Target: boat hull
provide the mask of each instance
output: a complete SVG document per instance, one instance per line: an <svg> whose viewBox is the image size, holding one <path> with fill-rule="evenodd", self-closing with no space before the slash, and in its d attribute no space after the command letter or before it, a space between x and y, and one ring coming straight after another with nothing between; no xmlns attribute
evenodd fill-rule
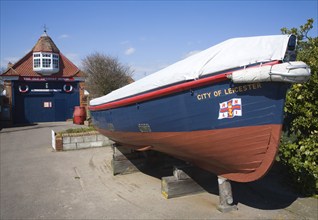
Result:
<svg viewBox="0 0 318 220"><path fill-rule="evenodd" d="M154 150L168 154L189 162L201 168L234 181L241 182L248 182L256 180L264 176L272 164L276 155L280 138L281 130L281 125L273 125L253 126L200 131L184 132L153 132L149 133L131 132L118 132L99 129L101 133L118 143L137 149L149 149Z"/></svg>
<svg viewBox="0 0 318 220"><path fill-rule="evenodd" d="M100 132L116 142L137 149L151 149L166 153L192 163L199 167L234 181L243 182L249 182L261 178L268 170L273 162L278 148L283 118L283 109L286 93L289 85L285 83L264 83L234 84L228 80L188 89L160 97L114 108L101 109L91 111L93 123Z"/></svg>

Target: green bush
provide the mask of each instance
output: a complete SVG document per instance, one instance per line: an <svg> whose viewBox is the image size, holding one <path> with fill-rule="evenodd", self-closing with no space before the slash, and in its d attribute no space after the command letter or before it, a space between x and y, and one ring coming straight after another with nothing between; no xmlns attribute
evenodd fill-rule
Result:
<svg viewBox="0 0 318 220"><path fill-rule="evenodd" d="M312 38L307 36L308 31L313 28L313 19L309 19L305 25L301 25L299 29L295 28L289 30L285 28L281 29L284 34L295 34L298 39L298 51L297 60L303 61L311 67L311 78L306 84L294 84L291 88L286 98L285 111L286 115L284 125L284 135L282 136L279 154L279 158L282 163L287 166L299 191L305 195L313 195L318 194L318 115L318 76L317 72L318 68L318 38L316 37Z"/></svg>
<svg viewBox="0 0 318 220"><path fill-rule="evenodd" d="M307 138L303 138L299 140L294 140L294 133L287 135L283 135L281 142L279 158L283 164L287 166L291 174L292 179L294 182L297 189L304 195L310 196L317 194L318 184L317 156L318 150L317 151L318 143L318 134L311 135Z"/></svg>
<svg viewBox="0 0 318 220"><path fill-rule="evenodd" d="M60 134L73 133L71 134L79 133L83 133L87 132L96 131L96 129L94 127L90 126L88 127L72 128L59 132Z"/></svg>

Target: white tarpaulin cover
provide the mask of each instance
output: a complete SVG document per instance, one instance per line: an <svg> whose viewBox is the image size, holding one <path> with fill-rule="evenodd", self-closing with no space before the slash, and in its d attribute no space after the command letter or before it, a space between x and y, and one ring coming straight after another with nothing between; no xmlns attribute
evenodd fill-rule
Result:
<svg viewBox="0 0 318 220"><path fill-rule="evenodd" d="M261 62L276 60L282 60L285 54L290 36L288 35L274 35L270 36L259 36L255 37L233 38L216 45L173 64L161 70L139 80L133 83L116 90L104 96L91 100L89 105L98 105L110 102L158 88L172 84L200 78L202 76L217 72Z"/></svg>

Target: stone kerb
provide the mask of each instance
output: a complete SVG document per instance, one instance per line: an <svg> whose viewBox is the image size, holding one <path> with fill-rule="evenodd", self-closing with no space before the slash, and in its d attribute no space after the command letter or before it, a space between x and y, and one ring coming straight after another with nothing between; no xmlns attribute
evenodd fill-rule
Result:
<svg viewBox="0 0 318 220"><path fill-rule="evenodd" d="M111 146L114 142L110 140L105 136L102 135L96 131L87 132L83 133L64 133L60 135L57 135L52 129L52 146L55 151L62 151L73 150L89 148L98 147L104 147Z"/></svg>

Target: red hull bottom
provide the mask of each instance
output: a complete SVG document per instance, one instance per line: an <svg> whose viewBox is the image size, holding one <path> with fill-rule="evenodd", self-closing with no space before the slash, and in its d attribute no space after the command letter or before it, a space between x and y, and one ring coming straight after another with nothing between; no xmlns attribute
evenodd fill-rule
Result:
<svg viewBox="0 0 318 220"><path fill-rule="evenodd" d="M133 132L121 132L104 130L98 129L101 133L118 143L137 149L145 148L162 152L192 163L201 168L233 181L242 182L248 182L256 180L265 175L271 166L275 158L279 144L282 126L275 124L270 125L254 126L244 127L201 131L183 132L151 132L147 133Z"/></svg>

